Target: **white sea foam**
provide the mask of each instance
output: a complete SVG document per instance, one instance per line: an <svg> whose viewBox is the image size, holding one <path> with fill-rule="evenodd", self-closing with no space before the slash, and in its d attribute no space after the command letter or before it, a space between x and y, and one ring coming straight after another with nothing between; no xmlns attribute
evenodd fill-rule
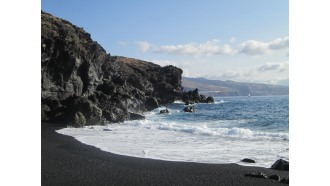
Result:
<svg viewBox="0 0 330 186"><path fill-rule="evenodd" d="M243 165L269 167L280 158L289 160L289 136L288 132L278 132L275 130L258 130L258 128L250 125L252 123L258 123L257 119L248 116L251 111L244 108L240 113L244 114L249 117L240 117L229 119L219 117L211 118L225 112L221 107L214 109L217 105L226 108L226 104L220 105L227 102L220 99L216 99L216 105L200 104L196 104L197 111L204 108L201 112L191 113L182 112L183 102L176 102L172 105L168 105L169 114L159 114L160 110L166 109L161 107L145 114L147 119L143 120L129 121L119 124L113 124L105 126L97 126L81 128L67 128L56 131L59 133L72 136L83 143L95 146L102 150L118 154L146 158L174 161L213 163L237 163ZM250 158L255 160L256 164L247 164L240 161L245 158ZM196 113L198 117L193 117Z"/></svg>
<svg viewBox="0 0 330 186"><path fill-rule="evenodd" d="M243 165L248 165L239 161L245 158L253 158L257 163L251 166L258 166L269 167L280 157L288 160L289 156L288 147L288 141L280 140L283 138L288 138L287 134L279 134L255 132L248 129L234 128L211 129L204 125L195 128L187 125L178 127L175 123L152 123L148 120L142 121L130 121L123 124L114 124L106 126L99 126L80 128L67 128L56 131L59 133L72 136L83 143L95 146L102 150L118 154L146 158L174 161L213 163L237 163ZM105 132L104 128L113 130Z"/></svg>
<svg viewBox="0 0 330 186"><path fill-rule="evenodd" d="M173 131L180 132L190 133L204 135L208 135L225 137L230 138L241 138L254 140L261 139L268 140L272 140L272 141L276 140L280 141L289 139L288 133L273 133L267 132L253 131L249 129L233 127L234 128L211 128L207 126L207 124L212 125L212 123L221 123L218 121L206 123L200 125L186 124L175 122L165 122L161 121L157 122L146 120L136 120L134 121L129 121L125 122L126 125L137 126L143 127L147 129L156 129ZM232 126L233 121L231 121Z"/></svg>
<svg viewBox="0 0 330 186"><path fill-rule="evenodd" d="M179 100L173 102L176 104L184 104L184 102L182 101L177 101Z"/></svg>

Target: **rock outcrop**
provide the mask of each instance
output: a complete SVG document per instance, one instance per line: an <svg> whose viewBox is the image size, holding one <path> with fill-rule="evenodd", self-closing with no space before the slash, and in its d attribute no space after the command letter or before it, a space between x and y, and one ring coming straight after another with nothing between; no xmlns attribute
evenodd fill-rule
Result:
<svg viewBox="0 0 330 186"><path fill-rule="evenodd" d="M214 101L213 97L210 97L210 96L206 98L206 96L199 94L197 87L196 89L182 93L182 101L186 103L186 105L192 104L195 103L214 103Z"/></svg>
<svg viewBox="0 0 330 186"><path fill-rule="evenodd" d="M97 42L92 40L89 33L65 20L56 17L42 11L41 16L41 98L42 120L61 123L65 125L71 125L79 127L87 125L103 124L107 122L119 122L134 119L144 119L140 114L158 107L162 104L172 103L176 100L181 100L182 96L181 78L182 70L171 65L163 67L149 62L125 57L112 56L105 51Z"/></svg>

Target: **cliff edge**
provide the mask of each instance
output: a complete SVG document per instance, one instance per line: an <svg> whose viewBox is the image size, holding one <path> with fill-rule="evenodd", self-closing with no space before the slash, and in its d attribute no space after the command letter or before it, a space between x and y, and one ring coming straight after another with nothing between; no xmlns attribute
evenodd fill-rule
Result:
<svg viewBox="0 0 330 186"><path fill-rule="evenodd" d="M89 33L65 20L56 17L41 11L41 99L42 121L56 122L65 125L71 125L79 127L86 125L104 124L108 122L118 122L135 119L143 119L142 113L157 108L161 104L173 103L176 100L180 100L182 96L181 77L182 73L181 69L170 65L164 67L145 61L129 58L109 55L97 42L92 40Z"/></svg>

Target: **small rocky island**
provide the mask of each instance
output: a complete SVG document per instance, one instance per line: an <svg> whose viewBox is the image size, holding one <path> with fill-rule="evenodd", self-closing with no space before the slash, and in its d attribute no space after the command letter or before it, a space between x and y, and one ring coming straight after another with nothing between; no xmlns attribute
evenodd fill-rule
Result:
<svg viewBox="0 0 330 186"><path fill-rule="evenodd" d="M170 65L164 67L145 61L129 58L116 56L112 56L108 53L95 41L91 40L91 35L82 28L76 26L65 20L56 17L42 11L41 16L41 111L42 121L52 122L79 127L90 125L104 124L108 122L121 122L126 120L143 119L142 113L148 111L152 110L164 104L172 103L177 100L196 102L212 102L213 98L207 98L196 91L184 92L181 85L182 69Z"/></svg>

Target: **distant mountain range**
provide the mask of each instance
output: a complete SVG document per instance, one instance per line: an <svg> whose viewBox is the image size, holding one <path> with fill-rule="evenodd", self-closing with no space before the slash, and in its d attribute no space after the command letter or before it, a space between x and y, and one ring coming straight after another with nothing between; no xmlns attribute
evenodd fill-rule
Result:
<svg viewBox="0 0 330 186"><path fill-rule="evenodd" d="M289 87L276 85L257 83L245 83L237 82L226 80L227 81L215 80L211 80L203 78L194 78L182 77L182 85L185 90L192 90L198 88L199 92L205 95L210 96L248 96L249 94L252 96L276 95L289 95Z"/></svg>

